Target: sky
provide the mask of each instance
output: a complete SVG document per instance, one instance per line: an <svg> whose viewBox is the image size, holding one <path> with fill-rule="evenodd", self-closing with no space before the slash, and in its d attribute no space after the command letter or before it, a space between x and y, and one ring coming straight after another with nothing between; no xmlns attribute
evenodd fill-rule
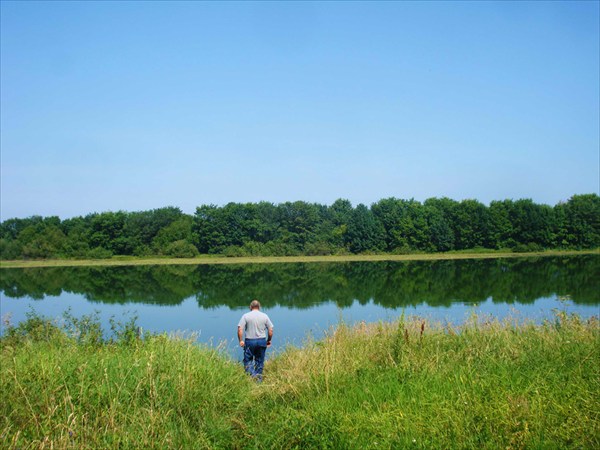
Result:
<svg viewBox="0 0 600 450"><path fill-rule="evenodd" d="M104 211L142 211L174 205L191 214L199 205L266 201L276 203L299 200L329 204L340 198L368 205L387 197L422 200L432 197L489 201L526 198L552 205L579 194L600 192L600 2L562 2L1 2L0 55L0 215L2 220L37 215L66 218Z"/></svg>

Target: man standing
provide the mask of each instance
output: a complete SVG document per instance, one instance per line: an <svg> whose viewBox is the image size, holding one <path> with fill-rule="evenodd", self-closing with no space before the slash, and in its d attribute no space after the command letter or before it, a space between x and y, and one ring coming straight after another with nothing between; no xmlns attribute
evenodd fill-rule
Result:
<svg viewBox="0 0 600 450"><path fill-rule="evenodd" d="M271 341L273 334L273 325L268 316L260 311L260 304L258 300L253 300L250 304L250 312L243 315L238 324L238 338L240 346L244 349L244 363L245 371L258 380L262 381L262 375L266 350L271 345ZM245 340L242 338L245 332Z"/></svg>

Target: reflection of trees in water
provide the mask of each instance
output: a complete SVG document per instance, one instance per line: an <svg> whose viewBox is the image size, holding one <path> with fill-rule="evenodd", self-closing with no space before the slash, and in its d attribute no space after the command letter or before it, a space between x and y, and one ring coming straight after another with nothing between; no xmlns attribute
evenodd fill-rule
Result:
<svg viewBox="0 0 600 450"><path fill-rule="evenodd" d="M135 302L153 304L179 304L185 298L194 294L191 281L194 268L190 266L151 266L137 267L78 267L15 269L5 269L1 273L0 287L7 297L18 297L29 296L35 299L42 299L47 295L59 295L63 292L82 294L87 300L108 303L122 303Z"/></svg>
<svg viewBox="0 0 600 450"><path fill-rule="evenodd" d="M170 266L90 267L18 269L3 269L0 273L0 287L7 297L29 297L41 299L48 295L59 295L63 292L82 294L90 301L108 303L178 304L188 297L194 296L202 307L228 306L233 307L245 306L252 298L259 298L267 308L277 305L295 308L306 308L328 301L333 301L340 307L350 306L355 300L364 305L372 300L375 304L395 308L426 303L432 306L449 306L455 302L482 302L489 298L498 303L530 303L541 297L568 296L576 303L595 304L600 303L600 257L593 255L568 257L394 262L357 262L337 263Z"/></svg>

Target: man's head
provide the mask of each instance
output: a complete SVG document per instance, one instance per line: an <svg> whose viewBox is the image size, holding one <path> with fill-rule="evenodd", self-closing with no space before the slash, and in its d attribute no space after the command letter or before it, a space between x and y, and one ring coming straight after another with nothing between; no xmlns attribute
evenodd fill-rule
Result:
<svg viewBox="0 0 600 450"><path fill-rule="evenodd" d="M260 309L260 304L258 300L253 300L250 304L250 308L251 310L258 309L256 310Z"/></svg>

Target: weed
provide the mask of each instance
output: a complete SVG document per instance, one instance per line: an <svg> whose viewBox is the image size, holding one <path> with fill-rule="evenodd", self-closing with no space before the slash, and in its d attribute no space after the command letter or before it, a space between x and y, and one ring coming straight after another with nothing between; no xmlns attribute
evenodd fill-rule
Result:
<svg viewBox="0 0 600 450"><path fill-rule="evenodd" d="M600 448L598 425L600 418L600 329L598 319L582 320L577 316L558 311L554 320L538 325L474 317L460 328L401 316L395 323L358 324L355 328L342 323L319 342L307 341L302 349L290 347L266 363L264 383L253 384L241 367L224 354L184 338L140 333L133 318L124 324L111 320L112 336L105 340L96 316L77 318L67 315L63 327L33 313L17 327L8 325L0 343L0 448L71 448L94 449L125 448L552 448Z"/></svg>

